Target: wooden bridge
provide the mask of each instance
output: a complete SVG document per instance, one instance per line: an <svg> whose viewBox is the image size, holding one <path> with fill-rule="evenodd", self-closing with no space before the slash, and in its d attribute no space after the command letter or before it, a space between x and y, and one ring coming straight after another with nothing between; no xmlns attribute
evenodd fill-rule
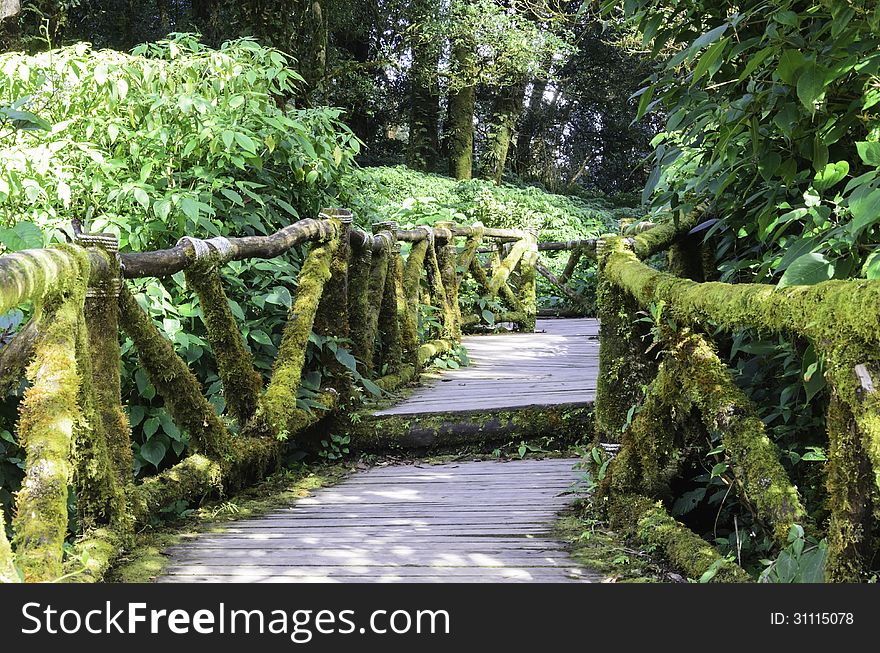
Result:
<svg viewBox="0 0 880 653"><path fill-rule="evenodd" d="M666 511L685 472L710 461L722 470L722 479L781 550L796 527L827 541L827 580L860 580L877 557L880 474L880 400L874 379L880 371L880 281L851 280L788 288L715 282L694 214L653 228L569 243L540 243L536 232L442 223L410 229L380 222L369 233L353 227L348 211L329 210L267 236L184 238L171 250L119 254L112 235L78 233L76 243L0 256L0 312L31 305L31 319L0 352L0 387L5 395L27 377L15 434L25 453L25 478L16 496L10 543L0 514L0 580L99 580L140 531L171 504L236 492L274 472L290 440L304 446L330 432L349 434L354 451L419 453L449 447L552 437L561 443L586 442L594 498L612 524L633 539L664 554L689 577L728 581L750 580L744 569ZM547 535L552 516L571 499L565 492L580 477L564 459L370 470L259 521L245 522L174 550L167 580L437 579L496 580L596 580L573 564ZM814 372L824 376L829 400L825 473L829 519L816 524L757 413L716 353L711 337L745 330L784 334L815 352ZM228 261L282 256L294 249L301 254L302 268L269 378L258 371L225 295L222 268ZM125 279L182 273L197 299L226 400L225 415L218 415L198 380L133 295ZM136 482L133 478L131 433L119 393L120 330L132 339L141 364L178 429L190 436L182 461ZM599 321L536 323L536 273L575 299L566 281L581 258L597 258ZM427 366L457 349L465 332L489 327L481 305L461 289L465 278L477 295L501 307L489 321L511 325L518 333L466 339L475 364L435 379ZM309 409L299 401L310 340L334 343L320 388ZM371 408L359 386L392 392L425 381L404 400ZM540 263L540 251L572 251L566 270L558 277ZM69 486L75 491L78 533L68 533ZM642 261L667 250L664 272ZM421 323L419 306L432 306L440 320Z"/></svg>

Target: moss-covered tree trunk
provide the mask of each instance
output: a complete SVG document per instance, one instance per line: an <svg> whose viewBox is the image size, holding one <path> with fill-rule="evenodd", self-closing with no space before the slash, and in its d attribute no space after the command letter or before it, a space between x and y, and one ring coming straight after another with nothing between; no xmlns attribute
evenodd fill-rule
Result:
<svg viewBox="0 0 880 653"><path fill-rule="evenodd" d="M452 55L458 76L449 93L448 102L446 133L450 175L459 180L471 178L473 173L474 114L476 95L474 56L474 46L467 38L463 37L452 43Z"/></svg>
<svg viewBox="0 0 880 653"><path fill-rule="evenodd" d="M498 89L493 105L486 148L481 165L481 178L493 180L497 184L501 183L507 160L512 138L516 128L516 124L523 110L523 98L525 91L525 81L517 83Z"/></svg>

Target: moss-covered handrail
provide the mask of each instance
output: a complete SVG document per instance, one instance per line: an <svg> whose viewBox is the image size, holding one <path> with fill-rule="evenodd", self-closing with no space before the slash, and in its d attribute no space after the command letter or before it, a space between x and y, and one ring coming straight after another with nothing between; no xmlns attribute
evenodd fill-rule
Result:
<svg viewBox="0 0 880 653"><path fill-rule="evenodd" d="M34 314L0 353L0 388L18 388L22 374L31 382L22 402L17 435L27 454L24 486L18 495L11 544L0 523L0 578L30 581L98 579L130 542L134 531L149 524L163 507L180 500L197 502L210 493L230 492L264 478L276 468L287 441L332 412L351 408L356 401L348 371L339 365L329 370L318 398L325 409L303 410L296 403L311 332L348 341L362 375L388 391L415 379L433 359L457 346L467 317L459 306L460 262L476 262L478 245L488 239L512 245L512 253L490 278L483 272L483 282L508 303L508 317L524 330L534 329L537 240L532 232L445 223L405 230L392 223L375 224L371 233L352 227L350 211L325 208L316 219L304 219L267 236L183 238L172 248L149 252L119 253L114 235L77 233L77 243L0 256L0 313L30 303ZM276 360L267 382L255 367L225 294L222 267L230 261L281 256L296 246L306 251ZM128 287L124 279L167 276L181 271L201 304L202 318L227 400L227 416L218 416L196 377ZM120 397L120 331L131 337L141 365L176 426L189 436L189 454L174 466L132 483L131 429ZM81 527L75 550L88 555L85 571L63 556L63 544L67 536L67 479L73 479ZM419 334L417 307L424 301L440 309L441 327Z"/></svg>
<svg viewBox="0 0 880 653"><path fill-rule="evenodd" d="M600 367L596 403L596 424L598 440L624 443L618 455L609 463L604 490L610 507L631 524L646 519L649 512L663 509L654 501L668 498L655 474L676 474L671 461L687 454L688 442L681 439L690 427L679 420L698 408L706 427L719 428L725 438L735 489L773 531L780 547L794 522L828 538L827 579L831 580L859 580L876 554L877 511L880 497L880 399L874 381L880 373L880 281L834 280L807 286L778 287L766 284L733 284L705 280L699 244L689 232L700 219L696 214L674 223L659 225L632 236L607 235L597 247L599 262ZM827 527L811 524L801 505L801 498L779 463L780 454L765 434L749 402L738 391L704 334L746 329L783 334L811 343L822 360L832 399L827 415L828 453L826 480L831 514ZM684 331L666 333L661 364L647 349L648 328L637 312L661 306L664 320L672 320ZM669 249L669 269L686 275L681 276L649 266L643 259ZM642 410L631 420L633 405ZM673 459L657 459L658 450ZM689 546L671 541L669 546ZM669 437L665 445L657 437Z"/></svg>

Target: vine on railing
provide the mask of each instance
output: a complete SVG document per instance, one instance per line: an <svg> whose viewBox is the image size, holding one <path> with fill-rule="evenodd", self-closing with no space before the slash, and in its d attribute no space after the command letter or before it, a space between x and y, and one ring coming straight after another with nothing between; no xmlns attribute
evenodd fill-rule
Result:
<svg viewBox="0 0 880 653"><path fill-rule="evenodd" d="M208 239L184 238L171 250L119 254L112 235L79 234L78 243L0 256L0 314L30 302L34 307L33 317L0 352L0 389L6 390L25 373L29 382L21 404L17 436L26 453L24 482L17 496L10 545L0 513L0 580L46 581L65 577L64 545L68 535L68 484L73 481L80 526L75 545L86 567L77 580L98 580L139 529L166 506L180 500L197 501L214 492L230 492L261 479L277 468L285 442L333 411L354 407L351 372L340 363L330 369L319 397L326 410L304 410L296 405L310 334L349 341L357 373L387 391L413 380L434 357L456 346L470 315L462 316L457 291L468 270L484 291L506 300L507 312L496 320L515 322L520 330L534 329L537 240L535 233L445 223L404 231L392 223L375 224L371 234L352 228L351 213L340 209L323 211L319 220L305 219L268 236ZM265 387L227 300L220 271L226 262L248 258L274 258L301 244L309 246L269 381ZM165 277L180 271L201 302L202 316L224 389L228 414L221 420L191 370L132 295L123 279L147 276ZM175 426L189 434L190 454L176 465L137 483L133 477L130 428L120 397L120 329L131 338L150 382L162 397ZM479 262L477 249L486 238L513 245L489 276ZM422 342L417 326L419 302L439 308L440 327ZM400 254L402 241L412 244L405 261ZM509 286L513 270L519 271L517 288ZM231 419L238 424L237 435L226 425ZM455 239L466 239L460 253Z"/></svg>
<svg viewBox="0 0 880 653"><path fill-rule="evenodd" d="M880 400L873 381L880 369L880 282L861 280L835 281L779 289L767 284L731 284L714 282L689 231L696 223L696 215L680 225L663 225L631 238L610 235L601 240L599 300L601 327L600 367L595 412L599 442L620 442L619 452L606 464L609 454L598 456L597 465L605 465L597 496L607 504L613 523L630 529L647 542L662 546L670 557L696 579L708 571L718 580L748 580L746 573L732 561L722 561L716 549L667 514L662 502L672 497L671 485L680 478L687 460L707 447L697 434L697 428L720 433L733 479L733 488L783 548L794 524L816 535L819 527L808 518L801 495L780 462L780 452L767 436L765 426L716 353L708 334L753 328L763 333L779 333L808 340L823 361L831 398L827 413L828 459L825 471L830 517L824 533L829 543L825 578L836 581L860 580L876 554L880 479ZM663 357L648 352L648 326L639 320L638 312L660 306L664 317L678 325L674 329L655 324L653 336L662 342ZM671 247L674 270L690 278L656 270L639 260Z"/></svg>

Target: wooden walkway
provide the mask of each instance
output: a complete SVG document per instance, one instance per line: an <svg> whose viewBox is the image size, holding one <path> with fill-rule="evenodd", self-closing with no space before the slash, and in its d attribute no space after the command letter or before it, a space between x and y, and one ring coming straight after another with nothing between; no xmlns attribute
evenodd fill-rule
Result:
<svg viewBox="0 0 880 653"><path fill-rule="evenodd" d="M574 499L573 491L584 473L574 470L575 458L502 462L471 462L440 465L375 467L263 517L234 522L221 534L206 534L168 550L172 560L159 582L249 582L258 583L337 582L402 583L497 582L598 582L603 578L578 566L548 531L557 513Z"/></svg>
<svg viewBox="0 0 880 653"><path fill-rule="evenodd" d="M503 462L493 461L429 466L392 466L372 468L263 517L233 522L223 533L202 535L167 552L172 557L161 582L596 582L602 578L578 566L548 531L558 512L574 499L572 491L584 474L573 469L573 458ZM598 321L590 319L539 320L536 333L465 337L472 366L435 375L403 402L376 415L401 415L513 408L586 402L594 400L598 365Z"/></svg>
<svg viewBox="0 0 880 653"><path fill-rule="evenodd" d="M583 402L594 401L598 373L599 325L597 319L538 319L535 333L468 336L462 339L472 364L457 370L447 370L432 377L423 376L423 385L401 403L375 413L381 415L424 414Z"/></svg>

